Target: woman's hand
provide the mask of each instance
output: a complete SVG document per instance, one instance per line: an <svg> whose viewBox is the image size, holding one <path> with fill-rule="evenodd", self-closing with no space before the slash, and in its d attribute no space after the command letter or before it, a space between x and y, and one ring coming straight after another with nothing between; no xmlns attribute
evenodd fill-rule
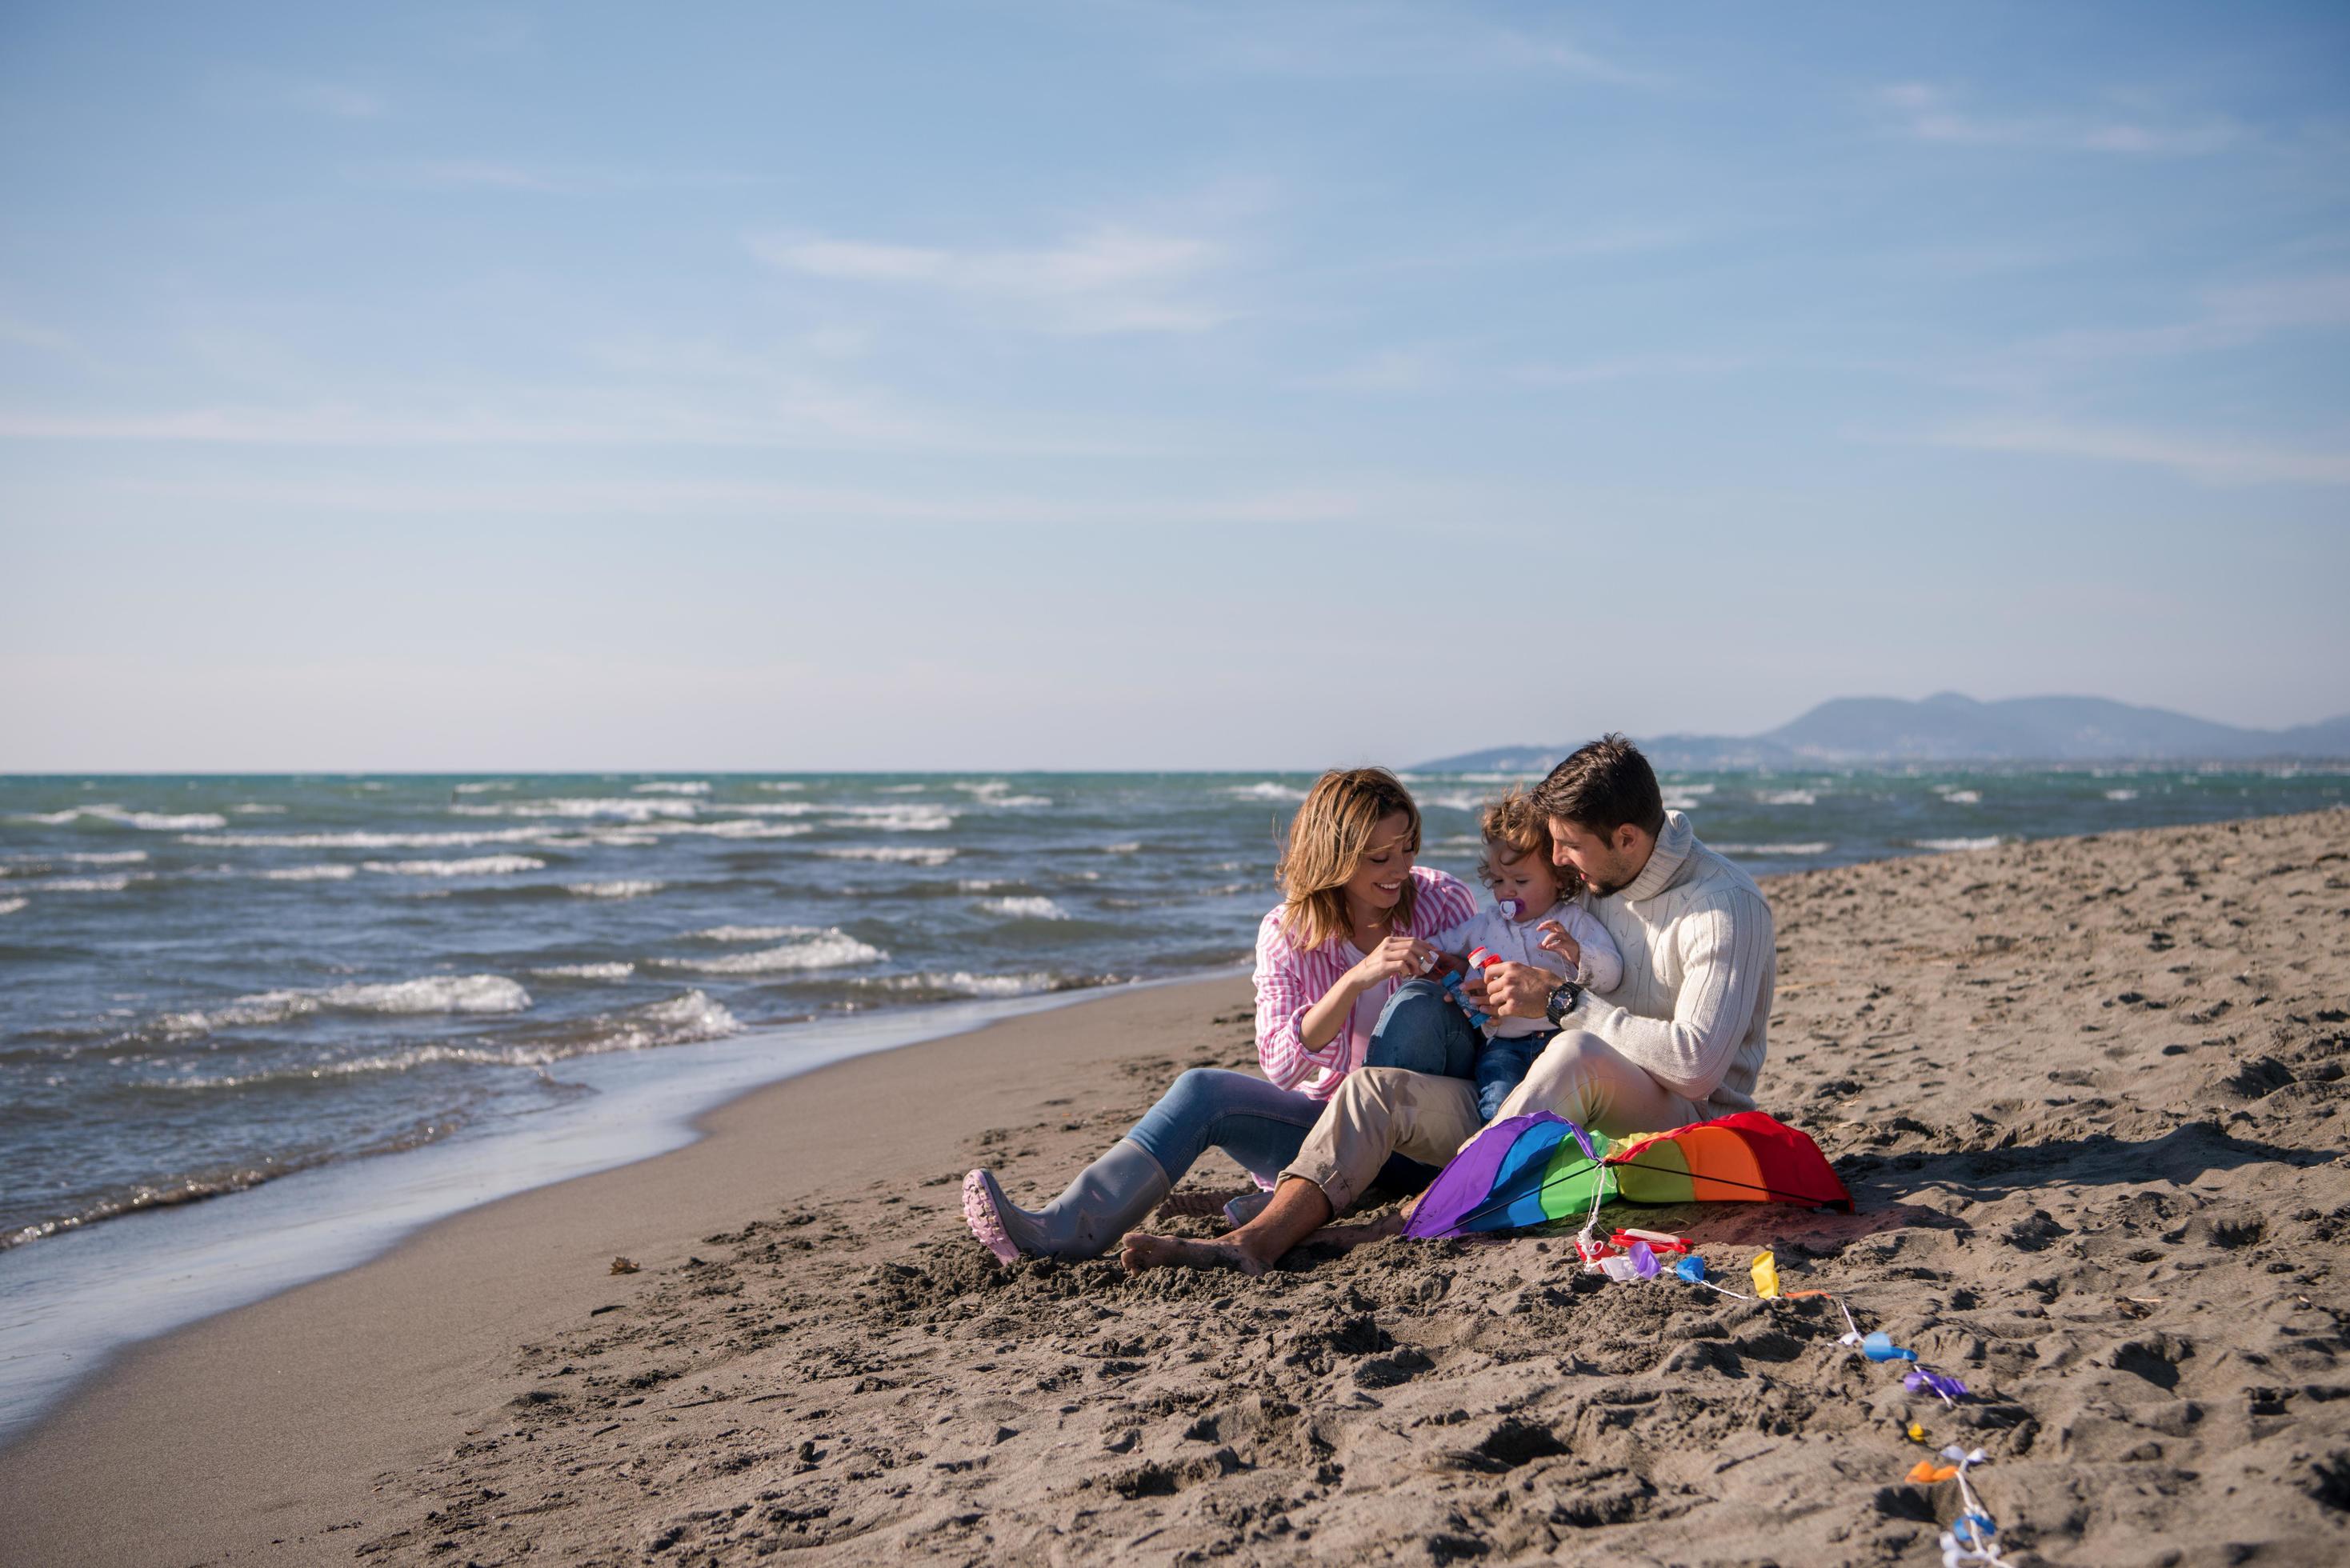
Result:
<svg viewBox="0 0 2350 1568"><path fill-rule="evenodd" d="M1579 971L1582 960L1580 946L1557 920L1544 920L1535 928L1540 936L1538 946L1565 959L1570 967L1570 972Z"/></svg>
<svg viewBox="0 0 2350 1568"><path fill-rule="evenodd" d="M1499 961L1483 969L1482 975L1472 976L1461 986L1464 997L1485 1012L1497 1017L1545 1018L1548 997L1560 982L1560 976L1535 966Z"/></svg>
<svg viewBox="0 0 2350 1568"><path fill-rule="evenodd" d="M1353 967L1350 977L1358 991L1369 989L1390 979L1416 979L1426 975L1437 965L1438 950L1422 939L1395 934L1383 940Z"/></svg>

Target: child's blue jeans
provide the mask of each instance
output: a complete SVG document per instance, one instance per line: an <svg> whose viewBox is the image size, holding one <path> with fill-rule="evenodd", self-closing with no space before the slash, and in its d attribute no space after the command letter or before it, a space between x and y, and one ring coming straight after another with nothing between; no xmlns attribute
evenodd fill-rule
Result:
<svg viewBox="0 0 2350 1568"><path fill-rule="evenodd" d="M1481 1119L1491 1123L1513 1089L1524 1079L1530 1068L1558 1033L1555 1029L1520 1037L1493 1038L1483 1041L1479 1047L1472 1072Z"/></svg>

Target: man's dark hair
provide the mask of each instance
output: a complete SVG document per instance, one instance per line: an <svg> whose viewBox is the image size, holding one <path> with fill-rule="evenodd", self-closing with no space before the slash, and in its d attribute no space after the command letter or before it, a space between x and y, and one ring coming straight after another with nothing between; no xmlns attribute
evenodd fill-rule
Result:
<svg viewBox="0 0 2350 1568"><path fill-rule="evenodd" d="M1577 749L1551 771L1534 793L1534 804L1546 816L1566 820L1589 832L1607 837L1627 822L1654 836L1663 833L1665 812L1659 785L1648 762L1622 734L1611 732Z"/></svg>

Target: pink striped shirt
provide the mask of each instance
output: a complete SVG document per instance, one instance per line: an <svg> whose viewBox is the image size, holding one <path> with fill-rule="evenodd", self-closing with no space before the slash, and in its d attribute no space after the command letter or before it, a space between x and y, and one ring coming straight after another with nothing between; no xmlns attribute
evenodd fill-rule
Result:
<svg viewBox="0 0 2350 1568"><path fill-rule="evenodd" d="M1255 1032L1261 1064L1272 1083L1326 1101L1346 1075L1360 1064L1367 1043L1351 1018L1330 1042L1316 1051L1306 1048L1300 1033L1304 1016L1364 955L1351 941L1340 937L1312 950L1295 947L1282 926L1280 907L1269 912L1260 926L1253 978L1256 993ZM1457 877L1433 868L1414 867L1415 907L1405 934L1423 938L1469 919L1476 910L1474 896ZM1392 978L1363 995L1357 1006L1381 1006L1401 981Z"/></svg>

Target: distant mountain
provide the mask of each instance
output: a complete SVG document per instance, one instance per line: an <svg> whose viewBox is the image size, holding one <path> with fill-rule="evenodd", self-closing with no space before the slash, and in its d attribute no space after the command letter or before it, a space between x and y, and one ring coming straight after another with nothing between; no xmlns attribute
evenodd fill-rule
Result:
<svg viewBox="0 0 2350 1568"><path fill-rule="evenodd" d="M1659 767L1678 770L1769 769L1826 764L2225 762L2350 758L2350 713L2315 724L2274 731L2248 729L2098 698L2054 696L1983 701L1947 691L1917 701L1889 698L1842 698L1824 702L1785 725L1750 738L1669 733L1638 742ZM1497 747L1419 764L1428 771L1533 773L1545 771L1573 748L1569 745Z"/></svg>

